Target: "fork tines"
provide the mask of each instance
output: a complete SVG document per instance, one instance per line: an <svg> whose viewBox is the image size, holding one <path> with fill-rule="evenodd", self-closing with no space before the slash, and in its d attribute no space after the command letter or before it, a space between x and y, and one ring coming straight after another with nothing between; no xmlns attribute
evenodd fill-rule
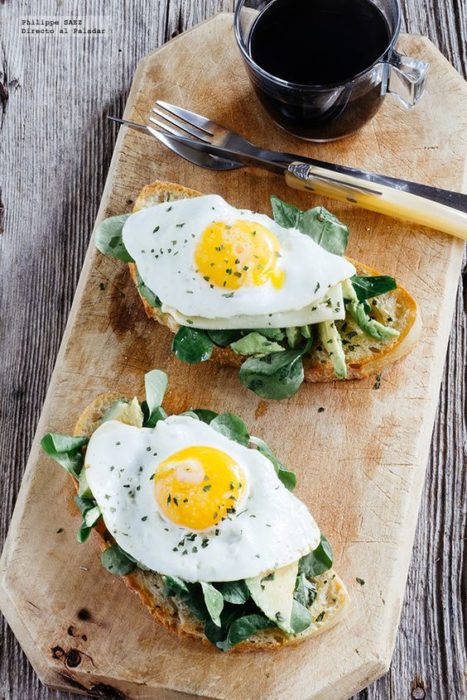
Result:
<svg viewBox="0 0 467 700"><path fill-rule="evenodd" d="M162 101L158 101L151 111L159 118L151 116L148 119L159 128L168 133L178 136L184 136L188 135L197 140L207 143L211 143L211 139L213 135L207 128L198 125L210 120L205 120L201 116Z"/></svg>

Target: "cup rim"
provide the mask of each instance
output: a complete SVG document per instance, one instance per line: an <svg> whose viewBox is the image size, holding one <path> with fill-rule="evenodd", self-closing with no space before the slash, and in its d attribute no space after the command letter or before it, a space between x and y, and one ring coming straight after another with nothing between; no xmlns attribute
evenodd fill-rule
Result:
<svg viewBox="0 0 467 700"><path fill-rule="evenodd" d="M385 55L394 48L400 34L401 22L401 13L400 0L395 0L397 15L396 22L396 26L389 44L385 49L383 53L379 55L372 64L348 80L331 83L321 84L304 84L288 81L273 75L259 66L251 57L248 52L240 32L240 14L241 10L244 6L246 0L238 0L235 8L234 17L234 31L237 44L246 63L258 74L282 87L288 88L299 89L305 91L320 91L324 92L328 90L343 87L367 74L379 64L389 62L382 60Z"/></svg>

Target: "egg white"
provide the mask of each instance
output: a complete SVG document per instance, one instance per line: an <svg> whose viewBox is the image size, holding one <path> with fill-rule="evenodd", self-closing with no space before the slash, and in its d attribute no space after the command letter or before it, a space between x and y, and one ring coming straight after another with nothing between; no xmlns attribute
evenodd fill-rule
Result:
<svg viewBox="0 0 467 700"><path fill-rule="evenodd" d="M187 416L171 416L151 429L134 427L115 421L104 422L93 434L87 447L85 465L88 484L101 510L106 527L123 550L147 568L162 574L180 577L188 581L229 581L257 576L264 572L290 564L317 547L320 539L319 529L305 505L284 487L278 478L271 462L255 449L247 448L225 437L206 424ZM195 445L211 446L227 452L241 466L246 478L247 496L236 514L217 524L212 530L198 531L194 539L185 539L193 532L168 521L161 513L155 497L153 477L157 464L178 450Z"/></svg>
<svg viewBox="0 0 467 700"><path fill-rule="evenodd" d="M196 317L216 322L216 328L262 327L257 317L269 317L271 326L275 325L273 315L306 309L309 317L315 301L322 300L329 290L355 273L355 267L343 257L329 253L307 236L294 229L285 229L265 215L234 208L217 195L206 196L163 203L141 210L129 217L125 223L122 234L125 247L135 261L142 280L162 301L162 311L177 310L181 320ZM279 267L286 272L284 283L278 290L269 281L259 286L246 285L234 291L211 285L196 271L195 250L203 231L214 221L224 221L228 225L239 219L257 222L271 231L279 240L281 252ZM254 318L254 322L244 326L243 317ZM334 314L328 313L329 318L339 318ZM282 317L282 324L288 320ZM238 325L241 317L243 325Z"/></svg>

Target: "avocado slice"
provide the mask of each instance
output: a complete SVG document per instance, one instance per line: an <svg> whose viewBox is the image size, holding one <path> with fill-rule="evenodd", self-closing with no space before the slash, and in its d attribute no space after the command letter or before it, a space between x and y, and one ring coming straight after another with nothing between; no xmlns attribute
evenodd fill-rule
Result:
<svg viewBox="0 0 467 700"><path fill-rule="evenodd" d="M344 380L347 376L347 370L346 361L341 338L334 321L327 321L318 324L318 329L319 337L324 349L328 354L332 363L336 377Z"/></svg>
<svg viewBox="0 0 467 700"><path fill-rule="evenodd" d="M143 425L144 416L138 400L135 396L130 403L120 400L114 403L105 414L102 422L110 420L115 420L125 424L141 428Z"/></svg>
<svg viewBox="0 0 467 700"><path fill-rule="evenodd" d="M366 311L364 303L350 302L347 306L348 312L366 335L381 341L391 338L398 337L400 334L398 330L389 326L385 326L369 316Z"/></svg>
<svg viewBox="0 0 467 700"><path fill-rule="evenodd" d="M268 618L275 622L279 628L288 634L294 633L291 623L293 604L293 595L295 588L298 571L298 561L291 564L253 578L246 579L246 584L253 600Z"/></svg>

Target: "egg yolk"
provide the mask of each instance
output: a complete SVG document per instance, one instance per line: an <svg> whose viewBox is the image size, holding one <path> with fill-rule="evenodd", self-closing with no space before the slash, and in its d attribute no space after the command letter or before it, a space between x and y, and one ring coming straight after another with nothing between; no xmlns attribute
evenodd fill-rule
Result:
<svg viewBox="0 0 467 700"><path fill-rule="evenodd" d="M279 240L269 229L257 222L244 220L237 220L230 225L222 221L213 222L203 231L195 252L195 261L199 274L212 285L231 290L239 289L244 286L260 286L270 281L275 288L281 288L286 274L278 266L281 255Z"/></svg>
<svg viewBox="0 0 467 700"><path fill-rule="evenodd" d="M225 518L234 513L245 491L245 480L242 470L234 459L228 454L218 449L207 446L191 446L173 454L158 465L154 476L156 500L161 511L169 520L178 525L193 530L203 530L213 527Z"/></svg>

